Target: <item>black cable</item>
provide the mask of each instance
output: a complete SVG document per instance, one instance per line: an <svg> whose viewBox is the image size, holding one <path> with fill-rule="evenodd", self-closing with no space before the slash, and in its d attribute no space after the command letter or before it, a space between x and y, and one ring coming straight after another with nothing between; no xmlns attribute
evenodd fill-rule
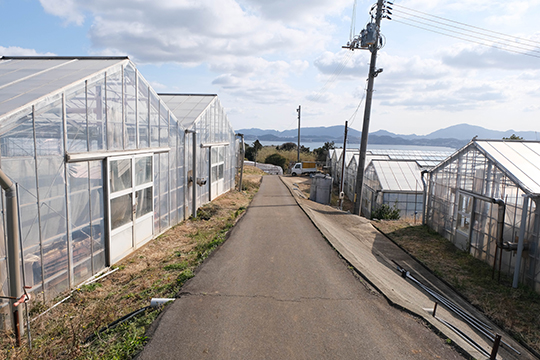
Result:
<svg viewBox="0 0 540 360"><path fill-rule="evenodd" d="M540 45L540 42L528 39L522 38L517 37L494 31L475 26L460 22L434 15L424 12L409 8L399 4L394 3L393 5L399 7L415 12L425 15L440 19L446 21L458 24L465 26L492 33L504 36L506 36L525 41L538 44ZM395 8L394 11L396 10Z"/></svg>
<svg viewBox="0 0 540 360"><path fill-rule="evenodd" d="M453 32L457 34L486 41L491 41L496 44L499 44L505 46L511 46L505 42L496 41L491 39L482 38L477 36L451 30L441 27L434 25L428 24L421 21L416 20L412 18L403 17L402 20L410 21L431 27L445 31ZM525 51L534 52L540 54L540 49L537 47L533 47L533 49L526 48L513 44L512 46L515 48L521 49ZM467 31L465 28L454 27L462 30ZM455 27L454 26L450 25L446 25L441 23L439 23L445 26ZM422 18L428 21L433 21L428 19ZM394 22L395 20L396 15L394 15ZM401 14L396 16L401 17ZM531 46L529 45L522 44L526 46ZM488 35L480 34L486 36ZM505 38L501 40L506 40Z"/></svg>
<svg viewBox="0 0 540 360"><path fill-rule="evenodd" d="M393 19L392 22L393 21L404 24L409 26L414 27L435 33L443 35L461 40L470 42L478 44L483 46L490 47L496 49L527 56L538 58L540 58L540 56L535 55L530 53L526 53L518 51L514 51L509 49L503 49L499 47L468 39L446 33L441 32L434 30L433 30L419 26L402 21Z"/></svg>
<svg viewBox="0 0 540 360"><path fill-rule="evenodd" d="M120 324L142 313L151 308L151 306L147 306L140 309L134 311L114 321L108 325L102 328L98 331L93 333L87 337L84 341L85 344L94 340L96 336L106 331L114 328Z"/></svg>

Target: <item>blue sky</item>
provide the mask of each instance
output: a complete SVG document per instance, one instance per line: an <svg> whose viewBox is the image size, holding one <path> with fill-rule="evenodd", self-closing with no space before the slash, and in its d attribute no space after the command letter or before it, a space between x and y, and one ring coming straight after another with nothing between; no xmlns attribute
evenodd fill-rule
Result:
<svg viewBox="0 0 540 360"><path fill-rule="evenodd" d="M355 118L351 118L363 98L368 68L369 51L347 51L341 48L349 39L353 0L39 0L0 0L0 55L128 55L158 92L193 93L217 93L235 129L256 128L284 130L297 127L296 108L302 105L302 126L322 126L341 125L348 119L354 128L361 129L364 103ZM370 132L382 129L403 134L425 134L454 124L467 123L497 130L540 130L540 1L457 0L453 1L425 0L395 0L393 21L383 20L381 29L387 43L379 52L377 66L385 70L376 78ZM357 0L356 34L369 22L369 9L375 1ZM397 20L460 37L470 41L450 37L403 24ZM479 37L483 30L467 27L463 23L519 38L511 38L493 33ZM523 55L483 46L474 41L529 54ZM443 19L450 19L460 23L449 23ZM434 26L444 26L447 30L439 30ZM411 21L423 21L427 26Z"/></svg>

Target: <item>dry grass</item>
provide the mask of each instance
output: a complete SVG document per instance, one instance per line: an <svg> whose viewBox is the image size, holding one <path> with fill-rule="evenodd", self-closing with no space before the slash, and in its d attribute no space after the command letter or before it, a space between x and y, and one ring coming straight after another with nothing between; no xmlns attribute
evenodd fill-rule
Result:
<svg viewBox="0 0 540 360"><path fill-rule="evenodd" d="M287 164L293 164L297 162L297 150L284 151L282 150L276 150L276 147L268 146L264 146L257 154L257 162L264 162L267 156L277 153L283 156L287 159ZM315 161L316 157L313 153L309 153L301 152L300 155L300 161Z"/></svg>
<svg viewBox="0 0 540 360"><path fill-rule="evenodd" d="M133 311L149 305L149 300L154 297L174 297L179 291L184 282L193 276L193 271L226 237L227 233L247 207L258 188L263 173L255 168L247 167L244 182L247 191L242 193L232 191L220 197L200 210L207 213L208 220L190 219L174 227L117 264L117 271L93 284L76 289L69 299L32 323L31 333L33 349L31 351L24 337L24 345L19 348L14 347L14 339L8 335L0 339L0 360L7 359L128 359L142 349L146 340L145 332L161 310L148 310L141 315L113 329L99 334L93 341L86 343L85 339L113 321ZM34 303L30 315L35 316L52 304ZM68 294L64 294L57 299L61 299Z"/></svg>
<svg viewBox="0 0 540 360"><path fill-rule="evenodd" d="M416 225L404 220L397 221L372 221L373 225L384 233L418 259L438 276L446 281L459 291L470 302L480 309L498 325L504 329L521 342L526 344L540 354L540 295L533 290L524 286L514 289L510 288L511 279L502 275L500 283L492 278L492 267L486 263L458 249L450 242L435 232L424 226Z"/></svg>

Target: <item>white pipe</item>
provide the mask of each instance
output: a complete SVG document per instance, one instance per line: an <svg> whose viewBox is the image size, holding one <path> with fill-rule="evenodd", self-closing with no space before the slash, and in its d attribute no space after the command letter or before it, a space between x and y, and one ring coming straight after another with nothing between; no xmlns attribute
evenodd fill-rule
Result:
<svg viewBox="0 0 540 360"><path fill-rule="evenodd" d="M528 207L529 199L529 195L523 195L523 203L522 212L518 245L516 260L515 267L514 266L513 288L518 288L518 283L521 265L521 261L524 244L524 240L527 222Z"/></svg>
<svg viewBox="0 0 540 360"><path fill-rule="evenodd" d="M164 305L175 300L175 298L152 298L151 301L150 306L153 308L159 307Z"/></svg>
<svg viewBox="0 0 540 360"><path fill-rule="evenodd" d="M6 204L6 218L7 236L8 240L7 245L7 256L9 271L10 296L19 299L23 295L20 269L21 269L18 214L16 186L0 168L0 186L5 190ZM19 343L22 332L23 312L18 310L14 305L18 300L10 300L10 308L13 314L12 318L13 330L18 335L17 342Z"/></svg>

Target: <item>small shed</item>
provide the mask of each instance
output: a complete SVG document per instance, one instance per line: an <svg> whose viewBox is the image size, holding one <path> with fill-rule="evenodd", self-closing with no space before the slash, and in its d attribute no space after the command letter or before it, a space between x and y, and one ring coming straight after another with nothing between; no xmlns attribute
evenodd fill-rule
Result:
<svg viewBox="0 0 540 360"><path fill-rule="evenodd" d="M513 276L513 285L517 286L517 282L525 282L540 292L540 250L539 246L540 212L538 205L540 197L540 142L509 140L474 140L429 172L425 222L461 249Z"/></svg>

